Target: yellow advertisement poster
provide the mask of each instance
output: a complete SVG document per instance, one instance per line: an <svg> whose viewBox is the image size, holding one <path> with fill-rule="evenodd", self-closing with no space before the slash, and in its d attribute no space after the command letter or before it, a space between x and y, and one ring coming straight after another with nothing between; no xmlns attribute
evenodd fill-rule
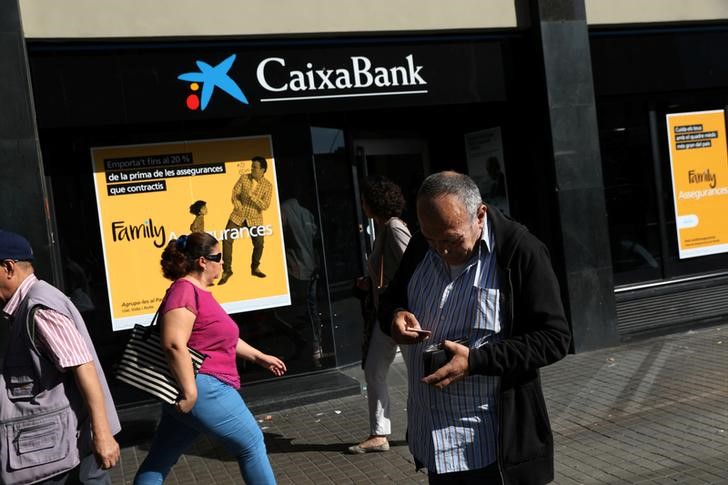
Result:
<svg viewBox="0 0 728 485"><path fill-rule="evenodd" d="M724 110L705 111L670 114L666 115L671 165L679 254L680 259L720 253L728 251L728 226L725 222L725 215L728 211L728 155L726 142L725 115Z"/></svg>
<svg viewBox="0 0 728 485"><path fill-rule="evenodd" d="M171 282L163 278L160 266L161 253L169 241L194 230L207 232L219 240L223 255L223 277L209 288L228 313L290 305L275 164L270 136L251 137L92 148L91 152L113 330L129 329L136 323L146 324L150 322Z"/></svg>

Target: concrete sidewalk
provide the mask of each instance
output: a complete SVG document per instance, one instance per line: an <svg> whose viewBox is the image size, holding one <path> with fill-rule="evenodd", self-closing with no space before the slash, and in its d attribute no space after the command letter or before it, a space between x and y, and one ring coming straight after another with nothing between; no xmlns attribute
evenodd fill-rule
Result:
<svg viewBox="0 0 728 485"><path fill-rule="evenodd" d="M728 329L717 326L627 344L614 348L569 356L564 360L543 370L542 378L555 438L556 458L556 485L588 484L728 484ZM391 452L356 456L342 453L347 447L368 435L367 405L364 396L345 397L257 416L266 438L270 458L280 484L405 483L427 483L426 473L414 471L413 461L404 441L406 396L405 368L399 359L390 372L393 432ZM176 465L166 482L170 484L219 484L242 483L237 465L218 444L203 438ZM147 442L122 449L122 463L114 469L112 477L115 484L131 483L137 467L147 452ZM344 371L364 382L360 368L351 368ZM138 425L150 427L149 422Z"/></svg>

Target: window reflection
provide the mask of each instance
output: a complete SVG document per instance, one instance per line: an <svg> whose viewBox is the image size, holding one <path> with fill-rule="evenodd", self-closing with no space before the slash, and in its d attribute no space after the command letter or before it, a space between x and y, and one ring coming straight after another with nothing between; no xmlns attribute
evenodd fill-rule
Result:
<svg viewBox="0 0 728 485"><path fill-rule="evenodd" d="M276 160L282 228L286 259L286 266L291 304L287 306L235 315L234 319L239 325L242 337L263 351L282 357L289 368L289 374L314 371L334 366L335 360L330 314L328 306L326 274L323 270L323 250L316 184L310 150L308 128L300 125L292 128L290 132L281 133L273 137ZM240 370L245 381L271 378L266 372L251 363L240 362ZM329 138L323 143L332 143Z"/></svg>
<svg viewBox="0 0 728 485"><path fill-rule="evenodd" d="M352 281L362 273L361 252L358 229L354 226L359 217L359 209L354 196L355 188L353 184L352 167L347 158L344 144L345 139L343 130L328 128L312 127L311 132L322 213L326 214L326 226L323 231L327 257L327 270L331 285L335 288L340 287L348 292Z"/></svg>
<svg viewBox="0 0 728 485"><path fill-rule="evenodd" d="M653 167L647 112L636 113L637 107L624 103L600 104L600 137L606 202L608 215L612 261L616 284L623 284L661 277L661 257L659 223L654 186L655 177Z"/></svg>

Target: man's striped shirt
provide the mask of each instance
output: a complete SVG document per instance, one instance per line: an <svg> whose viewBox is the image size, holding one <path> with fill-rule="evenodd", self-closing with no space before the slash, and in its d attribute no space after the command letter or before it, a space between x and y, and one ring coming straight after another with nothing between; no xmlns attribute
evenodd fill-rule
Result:
<svg viewBox="0 0 728 485"><path fill-rule="evenodd" d="M441 390L419 382L424 375L423 350L430 344L467 337L469 348L477 348L497 338L501 328L500 289L497 273L494 236L489 232L487 218L482 235L473 255L454 280L447 265L433 249L429 250L411 277L408 289L409 310L416 316L422 328L433 332L429 340L410 346L404 354L408 368L409 392L407 412L408 418L408 442L413 456L430 470L440 474L484 468L496 461L497 416L496 412L499 378L491 376L470 376Z"/></svg>
<svg viewBox="0 0 728 485"><path fill-rule="evenodd" d="M90 362L94 359L89 349L73 322L66 316L52 309L41 308L36 311L34 317L36 332L36 344L52 361L60 371L61 370ZM32 273L21 283L3 308L3 312L13 317L19 306L34 284L39 280ZM15 322L15 324L25 325L25 322Z"/></svg>

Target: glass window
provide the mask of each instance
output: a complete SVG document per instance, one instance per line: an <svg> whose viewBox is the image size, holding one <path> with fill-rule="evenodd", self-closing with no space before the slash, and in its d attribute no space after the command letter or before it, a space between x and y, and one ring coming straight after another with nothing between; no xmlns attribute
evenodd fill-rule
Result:
<svg viewBox="0 0 728 485"><path fill-rule="evenodd" d="M688 112L723 108L727 100L725 95L706 93L672 94L653 98L633 96L629 97L602 98L597 102L604 183L615 284L619 286L659 280L666 280L688 276L721 272L728 268L728 255L723 254L680 259L678 252L669 149L666 136L666 114L672 112Z"/></svg>
<svg viewBox="0 0 728 485"><path fill-rule="evenodd" d="M701 256L680 259L678 247L678 239L675 214L674 193L669 148L667 137L667 127L666 114L671 113L684 113L725 109L728 102L728 94L724 93L707 93L673 95L661 102L657 109L658 132L661 155L662 175L664 191L666 245L668 249L665 264L665 278L678 278L691 275L722 272L728 269L728 253Z"/></svg>
<svg viewBox="0 0 728 485"><path fill-rule="evenodd" d="M599 105L599 125L605 194L609 225L610 241L616 285L661 278L662 274L660 235L653 163L647 113L638 103L616 102L604 102Z"/></svg>
<svg viewBox="0 0 728 485"><path fill-rule="evenodd" d="M72 130L56 129L42 131L40 136L46 170L53 194L55 220L64 276L63 288L82 313L96 346L102 365L110 377L128 337L128 331L113 331L110 321L109 303L90 153L90 147L131 145L190 139L208 139L263 134L270 134L273 142L288 275L288 284L292 302L289 306L232 315L239 327L241 336L253 346L284 359L291 375L333 366L335 362L326 277L321 269L322 253L321 229L308 126L302 122L288 123L278 122L271 129L271 120L266 120L263 127L249 127L242 135L240 130L212 124L191 134L177 126L159 125L143 127L116 127L112 130L101 127ZM110 379L115 401L120 405L144 399L145 395L133 391L127 386ZM238 360L243 383L272 378L272 374L256 365ZM241 255L250 251L250 247L242 245L238 250Z"/></svg>
<svg viewBox="0 0 728 485"><path fill-rule="evenodd" d="M276 169L291 305L272 309L237 314L233 317L241 328L241 337L261 350L284 358L290 373L305 372L333 366L335 362L327 288L327 280L323 265L322 225L319 216L318 200L311 151L311 142L307 125L302 119L300 123L289 124L280 122L272 133L276 165ZM241 375L245 381L271 378L270 374L258 366L239 360Z"/></svg>
<svg viewBox="0 0 728 485"><path fill-rule="evenodd" d="M330 128L312 127L311 131L317 180L322 214L326 214L324 234L327 257L327 271L333 291L340 289L349 290L355 278L361 276L363 270L361 244L360 238L362 218L356 194L357 188L353 185L356 174L355 169L347 158L344 131Z"/></svg>

